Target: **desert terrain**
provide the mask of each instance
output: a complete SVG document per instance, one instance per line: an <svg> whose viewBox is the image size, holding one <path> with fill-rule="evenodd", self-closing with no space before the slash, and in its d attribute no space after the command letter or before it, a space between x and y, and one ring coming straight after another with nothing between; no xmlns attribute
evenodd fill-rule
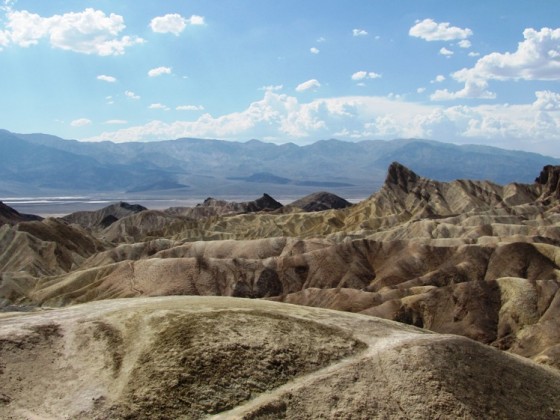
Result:
<svg viewBox="0 0 560 420"><path fill-rule="evenodd" d="M120 202L98 211L40 220L0 206L0 378L0 416L7 418L199 418L211 415L223 418L557 418L560 407L560 166L546 166L531 184L462 180L445 182L424 178L395 161L390 165L382 188L355 206L330 193L316 194L284 206L266 194L252 202L234 203L210 198L196 207L155 210Z"/></svg>

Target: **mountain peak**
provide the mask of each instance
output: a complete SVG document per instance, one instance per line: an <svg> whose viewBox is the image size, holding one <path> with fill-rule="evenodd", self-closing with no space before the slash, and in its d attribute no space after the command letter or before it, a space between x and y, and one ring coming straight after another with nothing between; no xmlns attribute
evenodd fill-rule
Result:
<svg viewBox="0 0 560 420"><path fill-rule="evenodd" d="M420 177L415 173L411 170L403 165L397 162L392 162L388 169L387 176L385 181L385 185L395 185L408 192L410 189L411 185L416 184Z"/></svg>
<svg viewBox="0 0 560 420"><path fill-rule="evenodd" d="M539 176L535 180L536 183L541 186L542 190L540 197L541 200L560 199L560 166L546 165L542 170Z"/></svg>

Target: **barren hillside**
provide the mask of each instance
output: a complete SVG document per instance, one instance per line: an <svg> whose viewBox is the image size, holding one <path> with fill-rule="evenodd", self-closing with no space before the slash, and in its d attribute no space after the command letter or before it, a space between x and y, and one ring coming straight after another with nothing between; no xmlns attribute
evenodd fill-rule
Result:
<svg viewBox="0 0 560 420"><path fill-rule="evenodd" d="M416 416L422 395L450 416L478 417L474 392L490 396L484 414L494 410L495 417L518 417L538 406L541 419L558 409L555 400L539 404L523 400L515 416L494 389L489 395L491 375L511 375L512 383L522 384L508 369L517 362L529 369L527 375L546 375L542 383L556 384L556 374L458 337L420 334L420 330L379 322L377 316L440 333L463 336L555 369L560 369L560 237L559 167L546 166L533 184L509 184L504 186L484 181L460 180L446 183L423 178L398 163L391 164L381 190L359 204L340 209L309 212L295 206L278 207L270 196L242 204L210 200L192 209L128 211L123 204L92 213L39 221L18 221L0 226L0 305L7 311L41 311L37 314L2 319L1 326L11 357L21 358L18 348L45 351L42 341L59 349L49 355L55 366L63 353L73 362L105 367L91 401L77 406L63 398L50 408L40 401L28 402L38 416L65 409L70 417L82 410L85 416L135 416L161 404L166 415L174 416L186 407L164 401L178 387L192 417L232 410L245 418L292 418L294 412L316 412L318 417L345 416L349 409L371 418L374 406L400 417ZM208 379L217 389L198 391L194 388L207 363L196 354L176 356L202 363L196 372L187 372L173 360L175 341L181 339L168 316L178 310L175 302L229 302L247 309L252 315L239 320L236 310L224 317L225 308L199 315L176 314L196 331L208 327L208 335L196 340L207 343L204 352L241 352L233 370L246 372L249 387L240 383L222 395L220 378ZM261 334L281 328L254 308L274 308L273 312L294 311L294 307L264 302L258 299L301 305L292 315L308 319L300 326L290 317L287 337L269 335L269 343L254 343L255 348L285 346L286 356L271 352L272 368L261 366L255 374L243 360L254 344L231 344L224 331L238 331L239 343L249 343ZM412 333L414 346L402 346L391 339L383 348L391 349L381 361L368 350L377 346L359 330L365 321ZM4 396L6 413L25 417L23 409L31 395L13 384ZM340 334L308 322L323 322L326 313L303 307L328 308L357 314L329 313L328 318L360 321ZM94 361L78 344L100 346L114 339L123 353L115 356L103 349ZM254 300L161 300L154 297L178 295L240 297ZM61 316L65 321L46 335L30 326ZM338 373L301 380L302 392L293 393L287 385L317 370ZM129 349L126 343L135 341L142 330L151 337L141 350ZM441 372L452 369L458 391L447 390ZM386 378L377 398L366 390L381 377ZM471 351L478 364L471 376L464 370ZM404 389L403 399L395 402L389 390ZM507 381L499 382L518 399L527 390L509 390ZM408 390L406 382L422 383L426 390ZM386 372L393 369L409 373L397 379ZM137 363L154 365L158 372L144 371ZM155 361L150 345L165 350ZM110 321L105 320L106 307L117 311ZM331 401L317 408L313 401L319 397ZM70 305L64 312L44 309ZM316 210L311 198L305 198L309 210ZM157 329L150 320L155 317L163 321ZM459 389L470 395L457 401ZM209 398L199 392L211 392L221 397ZM254 401L244 408L234 408L244 401ZM166 383L149 385L156 376ZM159 386L169 391L152 396ZM161 315L143 313L147 306ZM119 379L110 386L108 377ZM315 348L313 357L304 351ZM304 335L314 343L299 340ZM356 394L341 391L345 386Z"/></svg>
<svg viewBox="0 0 560 420"><path fill-rule="evenodd" d="M1 317L0 346L2 388L0 392L0 416L4 418L68 418L121 419L145 417L158 419L177 418L197 419L212 415L223 419L310 418L555 418L560 412L560 374L515 356L511 356L458 336L433 334L401 324L366 316L255 300L205 297L168 297L109 300L28 315L14 315Z"/></svg>

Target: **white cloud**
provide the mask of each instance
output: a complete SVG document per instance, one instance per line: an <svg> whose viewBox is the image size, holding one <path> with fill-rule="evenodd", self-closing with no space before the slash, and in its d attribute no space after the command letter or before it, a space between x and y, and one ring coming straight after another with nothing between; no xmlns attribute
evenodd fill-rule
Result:
<svg viewBox="0 0 560 420"><path fill-rule="evenodd" d="M118 80L115 77L106 75L98 75L97 77L97 81L98 80L104 81L110 83L114 83Z"/></svg>
<svg viewBox="0 0 560 420"><path fill-rule="evenodd" d="M321 43L326 42L326 38L324 37L319 37L316 41L317 43Z"/></svg>
<svg viewBox="0 0 560 420"><path fill-rule="evenodd" d="M195 121L178 121L167 123L155 120L143 125L106 132L86 140L93 141L110 140L118 142L129 141L144 141L185 137L216 138L231 140L242 140L257 138L280 143L290 141L305 144L320 139L336 137L345 140L410 138L424 138L462 143L482 142L493 146L531 150L555 155L559 155L557 144L560 140L560 94L547 91L537 92L534 103L512 106L498 105L461 106L443 107L439 105L408 102L402 98L360 96L317 99L307 103L300 103L294 96L265 91L263 99L252 103L244 110L217 117L205 113Z"/></svg>
<svg viewBox="0 0 560 420"><path fill-rule="evenodd" d="M153 18L150 23L150 26L153 32L160 33L171 33L177 36L186 28L187 24L187 20L179 14L166 14L166 15L158 17Z"/></svg>
<svg viewBox="0 0 560 420"><path fill-rule="evenodd" d="M310 48L310 52L313 54L319 54L320 50L315 47L311 47L313 48Z"/></svg>
<svg viewBox="0 0 560 420"><path fill-rule="evenodd" d="M368 32L362 29L353 29L352 33L354 37L368 36Z"/></svg>
<svg viewBox="0 0 560 420"><path fill-rule="evenodd" d="M26 11L11 11L7 13L6 30L3 37L8 36L10 42L21 47L28 47L38 44L40 40L47 39L52 47L85 54L96 54L101 56L118 55L124 54L127 47L144 43L143 39L139 37L123 36L119 38L119 34L126 28L123 17L113 13L107 16L103 11L87 8L82 12L73 12L45 17Z"/></svg>
<svg viewBox="0 0 560 420"><path fill-rule="evenodd" d="M172 69L169 67L156 67L158 68L154 68L148 71L148 76L151 77L155 77L160 76L166 74L170 74L172 73Z"/></svg>
<svg viewBox="0 0 560 420"><path fill-rule="evenodd" d="M534 108L541 111L560 111L560 93L549 91L536 91L535 94L537 98L533 105Z"/></svg>
<svg viewBox="0 0 560 420"><path fill-rule="evenodd" d="M268 85L260 88L259 89L259 90L268 91L278 91L283 89L283 85Z"/></svg>
<svg viewBox="0 0 560 420"><path fill-rule="evenodd" d="M123 125L128 123L128 121L127 120L113 119L112 120L108 120L103 124L112 125Z"/></svg>
<svg viewBox="0 0 560 420"><path fill-rule="evenodd" d="M410 28L409 33L410 36L417 37L429 41L445 41L462 40L472 36L473 33L471 29L467 28L461 28L452 26L447 22L438 23L431 19L425 19L422 21L416 21L416 24Z"/></svg>
<svg viewBox="0 0 560 420"><path fill-rule="evenodd" d="M311 89L317 89L322 86L321 85L319 81L315 79L311 79L298 85L295 90L299 92L305 91Z"/></svg>
<svg viewBox="0 0 560 420"><path fill-rule="evenodd" d="M438 90L430 96L431 100L438 101L459 99L466 98L493 99L496 97L495 93L488 91L488 83L483 80L470 80L465 83L465 87L459 91L453 92L449 91L448 89Z"/></svg>
<svg viewBox="0 0 560 420"><path fill-rule="evenodd" d="M130 91L125 91L125 96L131 99L138 100L140 99L140 96L136 95L134 92Z"/></svg>
<svg viewBox="0 0 560 420"><path fill-rule="evenodd" d="M179 111L203 111L204 109L205 108L201 105L180 105L182 106L177 106L175 109Z"/></svg>
<svg viewBox="0 0 560 420"><path fill-rule="evenodd" d="M79 118L81 119L77 119L70 122L70 125L73 127L81 127L89 125L93 124L91 123L93 122L89 119L85 118Z"/></svg>
<svg viewBox="0 0 560 420"><path fill-rule="evenodd" d="M188 22L192 25L203 25L205 24L205 20L203 16L193 15L188 19Z"/></svg>
<svg viewBox="0 0 560 420"><path fill-rule="evenodd" d="M185 18L179 14L175 13L176 14L167 14L163 16L153 18L149 25L153 32L160 33L171 33L177 36L184 31L188 24L193 25L204 25L204 17L196 15L192 15L189 19Z"/></svg>
<svg viewBox="0 0 560 420"><path fill-rule="evenodd" d="M480 53L476 52L472 51L474 52L469 52L468 55L470 57L476 57L480 56Z"/></svg>
<svg viewBox="0 0 560 420"><path fill-rule="evenodd" d="M4 31L0 30L0 50L2 50L2 48L8 46L10 41L9 40L9 35L7 31Z"/></svg>
<svg viewBox="0 0 560 420"><path fill-rule="evenodd" d="M426 88L424 87L421 87L417 88L416 92L420 94L425 92L426 90Z"/></svg>
<svg viewBox="0 0 560 420"><path fill-rule="evenodd" d="M359 71L352 74L351 79L357 81L368 79L375 79L380 78L383 76L382 75L375 72Z"/></svg>
<svg viewBox="0 0 560 420"><path fill-rule="evenodd" d="M437 75L435 79L429 82L432 83L440 83L446 80L445 76L441 75Z"/></svg>
<svg viewBox="0 0 560 420"><path fill-rule="evenodd" d="M523 31L524 41L520 42L516 51L503 53L494 52L479 59L472 69L463 69L456 73L456 79L462 81L475 78L487 80L543 80L556 81L560 80L560 61L558 57L560 53L560 28L556 29L543 28L539 31L529 28Z"/></svg>
<svg viewBox="0 0 560 420"><path fill-rule="evenodd" d="M457 45L462 48L464 48L466 49L471 47L472 45L470 41L466 39L459 41Z"/></svg>
<svg viewBox="0 0 560 420"><path fill-rule="evenodd" d="M516 51L502 53L494 52L480 58L472 68L464 68L452 74L455 80L465 84L463 89L456 92L438 91L431 96L433 100L444 100L460 98L478 98L491 99L497 96L488 90L488 81L493 80L503 81L514 80L529 80L560 81L560 61L556 55L560 55L560 28L556 29L543 28L539 31L529 28L523 31L524 41L520 42Z"/></svg>
<svg viewBox="0 0 560 420"><path fill-rule="evenodd" d="M159 103L152 103L154 104L150 104L148 108L150 109L163 110L168 111L170 108L163 104Z"/></svg>
<svg viewBox="0 0 560 420"><path fill-rule="evenodd" d="M448 57L454 54L454 52L444 47L442 47L439 52L440 55L443 55Z"/></svg>

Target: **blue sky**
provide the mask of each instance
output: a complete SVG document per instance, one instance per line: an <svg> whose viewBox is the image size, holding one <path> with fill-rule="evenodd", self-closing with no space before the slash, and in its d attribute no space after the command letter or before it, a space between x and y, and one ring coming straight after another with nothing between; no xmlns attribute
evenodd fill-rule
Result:
<svg viewBox="0 0 560 420"><path fill-rule="evenodd" d="M79 140L146 141L184 137L195 137L245 141L255 138L270 142L306 144L322 139L335 138L352 141L370 139L423 138L460 143L474 143L560 155L560 0L459 1L419 0L320 1L312 0L201 0L197 1L99 0L86 1L38 0L0 0L0 128L22 133L41 132Z"/></svg>

